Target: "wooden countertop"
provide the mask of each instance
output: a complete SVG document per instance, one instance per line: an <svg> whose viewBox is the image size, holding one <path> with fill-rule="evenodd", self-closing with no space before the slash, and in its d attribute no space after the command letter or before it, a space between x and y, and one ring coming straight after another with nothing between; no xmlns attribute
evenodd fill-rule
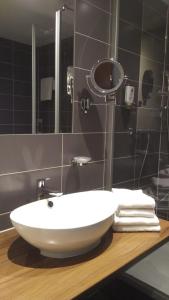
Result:
<svg viewBox="0 0 169 300"><path fill-rule="evenodd" d="M24 240L20 238L14 230L9 231L0 235L0 300L69 300L77 296L122 267L169 236L169 221L160 220L162 229L160 233L113 233L109 232L103 240L100 246L89 254L77 258L62 260L46 258L39 255L39 251L28 244Z"/></svg>

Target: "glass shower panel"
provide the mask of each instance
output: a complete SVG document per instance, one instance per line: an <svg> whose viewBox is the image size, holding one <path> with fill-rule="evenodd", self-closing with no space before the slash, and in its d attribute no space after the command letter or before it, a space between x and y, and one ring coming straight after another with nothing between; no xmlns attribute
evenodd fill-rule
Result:
<svg viewBox="0 0 169 300"><path fill-rule="evenodd" d="M169 7L167 10L166 32L165 49L164 63L163 82L162 94L161 119L160 143L159 156L159 168L158 177L153 178L153 182L157 187L157 192L158 200L157 205L158 215L163 218L169 219Z"/></svg>
<svg viewBox="0 0 169 300"><path fill-rule="evenodd" d="M161 127L163 112L162 112L164 104L164 89L165 57L165 45L167 16L167 5L162 1L152 1L142 1L142 21L141 44L139 78L138 105L137 113L136 144L136 159L135 178L136 186L145 188L147 192L153 195L158 203L158 179L159 157L161 134Z"/></svg>

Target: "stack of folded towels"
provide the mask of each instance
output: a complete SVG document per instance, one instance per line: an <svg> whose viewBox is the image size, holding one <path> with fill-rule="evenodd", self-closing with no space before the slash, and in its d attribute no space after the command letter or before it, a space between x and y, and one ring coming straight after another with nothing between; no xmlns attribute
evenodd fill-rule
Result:
<svg viewBox="0 0 169 300"><path fill-rule="evenodd" d="M155 213L155 202L153 198L143 193L142 190L138 190L118 189L112 189L115 201L119 202L118 203L118 208L115 214L113 227L114 231L121 232L147 231L160 231L160 226L159 221Z"/></svg>

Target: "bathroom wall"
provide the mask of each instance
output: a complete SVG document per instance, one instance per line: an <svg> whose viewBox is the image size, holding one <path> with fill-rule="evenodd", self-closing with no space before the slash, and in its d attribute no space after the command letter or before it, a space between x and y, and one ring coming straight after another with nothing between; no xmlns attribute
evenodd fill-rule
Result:
<svg viewBox="0 0 169 300"><path fill-rule="evenodd" d="M52 179L47 183L48 187L66 193L75 192L93 189L102 189L104 186L104 156L107 106L102 99L94 96L88 91L85 78L92 66L97 60L107 56L109 48L110 12L110 7L111 1L87 0L78 0L76 4L75 33L75 55L74 59L75 71L75 82L73 110L73 133L69 134L5 135L0 135L0 230L3 230L11 226L9 219L9 212L16 207L37 199L37 180L40 178L50 177ZM81 167L72 166L71 163L72 158L78 155L83 155L92 157L92 162L85 166ZM91 109L86 116L81 110L80 105L80 100L81 96L90 96L92 103Z"/></svg>
<svg viewBox="0 0 169 300"><path fill-rule="evenodd" d="M49 77L55 77L55 43L51 43L43 46L37 47L37 62L36 66L37 70L37 131L40 133L53 133L55 124L55 93L53 89L52 100L42 101L40 99L40 83L42 78ZM60 75L60 89L63 91L60 94L60 115L59 124L60 132L71 132L72 116L72 105L70 96L67 93L67 66L73 66L73 38L67 38L62 40L61 39L60 62L61 66Z"/></svg>
<svg viewBox="0 0 169 300"><path fill-rule="evenodd" d="M72 133L62 134L12 135L0 135L0 231L10 227L9 214L11 210L20 205L37 199L37 182L39 178L49 177L52 179L47 183L49 188L61 191L65 193L75 192L93 189L102 189L106 186L104 177L106 152L105 153L106 141L107 119L109 106L105 103L103 98L95 96L89 91L85 77L90 71L94 63L99 59L109 56L110 49L111 17L111 1L89 0L76 0L74 44L74 56L75 80L72 122ZM158 168L159 157L165 157L165 162L167 166L168 156L167 132L165 128L166 110L160 108L165 105L166 97L161 97L157 92L163 88L162 84L164 39L164 27L166 12L166 7L160 1L120 0L120 19L118 53L118 58L124 68L125 74L129 76L128 84L135 86L135 98L134 105L130 108L126 107L124 100L124 88L121 88L117 95L117 104L115 111L114 154L112 159L113 171L112 186L117 187L139 188L143 187L148 193L152 193L158 200L159 194L158 188L154 184L152 178L157 178L159 170L165 166L161 163ZM92 162L85 166L81 167L72 166L71 161L73 157L78 155L92 156ZM81 109L80 102L81 97L89 97L92 104L88 114L84 114ZM168 208L168 202L163 202L159 208L160 216L167 217L163 207ZM151 79L151 72L148 72L148 77L144 76L148 65L148 70L153 70L153 87ZM5 89L5 82L0 79L0 90ZM155 31L152 26L151 20L156 24ZM161 111L163 116L161 120Z"/></svg>
<svg viewBox="0 0 169 300"><path fill-rule="evenodd" d="M60 98L60 118L59 123L60 121L60 132L71 132L72 122L72 102L71 95L68 95L67 90L67 68L73 66L73 46L74 42L72 37L68 37L70 38L63 39L61 42L61 56L60 58L62 67L61 69L60 76L61 88L62 92Z"/></svg>
<svg viewBox="0 0 169 300"><path fill-rule="evenodd" d="M31 61L31 46L21 43L0 37L0 42L0 133L24 133L22 132L31 133L31 125L32 119L31 110L31 67L30 69Z"/></svg>
<svg viewBox="0 0 169 300"><path fill-rule="evenodd" d="M51 43L46 45L42 46L36 48L36 63L37 85L37 107L36 105L37 113L37 132L40 133L50 133L54 132L55 114L55 95L53 90L52 98L51 100L41 101L40 98L40 87L41 79L47 77L55 77L55 43Z"/></svg>
<svg viewBox="0 0 169 300"><path fill-rule="evenodd" d="M115 112L115 132L113 166L114 166L113 179L113 186L118 187L142 188L148 193L153 195L158 203L159 197L157 179L160 170L168 160L167 138L166 125L166 111L164 107L166 104L166 96L161 96L160 91L165 91L164 73L166 64L164 52L167 8L166 4L159 0L155 1L147 0L120 0L120 18L119 29L118 58L124 69L125 73L129 79L127 84L135 86L135 98L134 105L130 108L125 105L124 87L119 91L117 99L117 104ZM164 216L159 208L158 213ZM168 206L168 202L165 202L165 206Z"/></svg>

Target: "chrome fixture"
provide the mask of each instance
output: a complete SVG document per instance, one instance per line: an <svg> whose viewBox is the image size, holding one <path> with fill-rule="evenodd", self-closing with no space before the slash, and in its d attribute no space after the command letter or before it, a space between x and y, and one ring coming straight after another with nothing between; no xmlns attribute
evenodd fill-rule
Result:
<svg viewBox="0 0 169 300"><path fill-rule="evenodd" d="M87 114L90 109L91 105L91 101L90 98L83 97L82 99L81 97L80 103L81 107L81 111L82 110L84 114Z"/></svg>
<svg viewBox="0 0 169 300"><path fill-rule="evenodd" d="M54 202L49 199L47 198L54 197L59 197L63 195L63 193L59 193L58 191L51 190L46 187L46 181L50 180L50 178L41 178L43 179L38 179L37 184L37 196L38 200L43 199L47 199L47 203L49 207L52 207Z"/></svg>
<svg viewBox="0 0 169 300"><path fill-rule="evenodd" d="M72 160L72 164L74 165L81 166L88 164L91 160L91 157L80 156L76 156L78 157L74 157Z"/></svg>
<svg viewBox="0 0 169 300"><path fill-rule="evenodd" d="M126 81L126 79L123 68L120 63L112 58L111 59L107 58L95 62L97 63L93 65L93 66L91 71L89 75L86 75L86 79L89 90L94 94L100 97L104 97L106 102L108 98L114 101L116 101L115 96L116 93L122 84L122 83Z"/></svg>
<svg viewBox="0 0 169 300"><path fill-rule="evenodd" d="M71 100L71 104L73 101L73 94L74 78L74 70L73 66L68 66L67 69L67 94L70 96Z"/></svg>

